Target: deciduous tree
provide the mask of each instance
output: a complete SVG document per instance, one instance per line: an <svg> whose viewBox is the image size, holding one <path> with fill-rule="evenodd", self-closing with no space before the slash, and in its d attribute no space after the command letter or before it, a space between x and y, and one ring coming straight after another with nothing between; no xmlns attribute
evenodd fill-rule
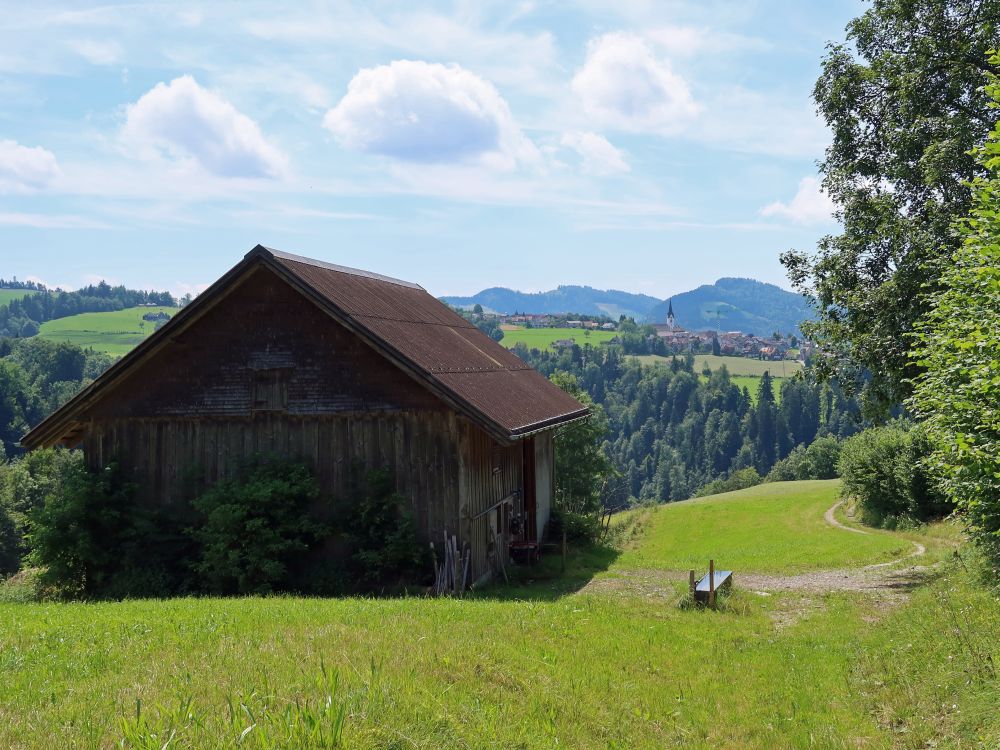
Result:
<svg viewBox="0 0 1000 750"><path fill-rule="evenodd" d="M815 255L792 250L781 257L794 284L814 297L820 319L802 329L822 344L827 354L816 363L846 385L862 386L869 414L883 414L907 395L910 381L919 371L919 363L908 356L914 325L927 310L926 291L937 289L943 260L957 247L951 228L953 220L968 213L970 202L966 181L984 172L969 150L983 143L996 118L982 89L984 72L999 72L997 61L987 61L987 51L1000 46L1000 0L875 0L871 8L847 26L847 42L830 45L813 96L834 137L821 166L824 190L835 201L843 232L823 238Z"/></svg>

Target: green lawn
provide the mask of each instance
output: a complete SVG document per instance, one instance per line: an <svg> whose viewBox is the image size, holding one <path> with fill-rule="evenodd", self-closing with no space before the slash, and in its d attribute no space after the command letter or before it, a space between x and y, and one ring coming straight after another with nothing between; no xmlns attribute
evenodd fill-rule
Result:
<svg viewBox="0 0 1000 750"><path fill-rule="evenodd" d="M839 480L767 483L745 490L669 504L657 508L652 515L642 545L625 552L618 562L620 568L705 569L711 556L721 568L739 571L770 573L795 573L813 569L852 567L889 560L911 551L912 545L900 536L872 530L868 535L854 534L828 525L822 516L838 499Z"/></svg>
<svg viewBox="0 0 1000 750"><path fill-rule="evenodd" d="M793 361L773 362L739 357L721 356L701 354L696 356L695 371L700 374L706 364L714 371L724 364L729 372L733 383L741 388L747 388L755 405L760 378L765 371L769 372L775 381L774 390L776 401L780 403L780 382L783 378L792 376L802 368L802 362ZM645 365L669 365L671 358L658 355L635 355L637 359Z"/></svg>
<svg viewBox="0 0 1000 750"><path fill-rule="evenodd" d="M760 377L766 370L773 378L791 377L800 371L803 366L802 362L789 360L779 361L771 361L731 356L720 356L708 354L697 354L695 358L695 372L701 372L706 364L714 371L724 364L731 376L747 376ZM658 355L638 355L637 358L644 364L670 363L671 358Z"/></svg>
<svg viewBox="0 0 1000 750"><path fill-rule="evenodd" d="M114 355L122 355L127 353L154 331L156 323L143 320L143 316L148 313L165 312L172 317L179 308L161 307L135 307L115 312L95 313L86 313L50 321L42 324L39 335L41 338L55 341L68 341L77 345Z"/></svg>
<svg viewBox="0 0 1000 750"><path fill-rule="evenodd" d="M38 292L30 290L0 288L0 306L6 305L13 300L17 299L21 299L28 295L37 294Z"/></svg>
<svg viewBox="0 0 1000 750"><path fill-rule="evenodd" d="M854 748L995 747L1000 735L995 708L997 680L985 671L986 655L1000 662L1000 606L953 563L916 590L910 604L880 605L870 595L776 593L768 598L738 589L716 612L682 606L683 583L668 583L659 595L565 591L567 579L549 578L559 561L550 557L513 587L487 590L468 600L248 598L81 604L0 604L0 747L250 748L338 746L357 748ZM616 562L613 550L570 557L571 583L591 565L611 566L607 575L626 575L637 567L685 567L690 557L702 568L709 555L738 570L831 567L883 558L902 543L890 534L867 537L827 527L821 517L835 488L831 483L790 483L769 495L750 491L669 506L652 512L649 523L620 526L637 534ZM670 544L670 528L684 528L688 534ZM752 508L764 519L748 530Z"/></svg>
<svg viewBox="0 0 1000 750"><path fill-rule="evenodd" d="M504 336L500 343L508 348L513 348L518 342L523 342L530 348L543 350L551 347L554 342L561 339L571 339L582 346L588 343L595 346L608 341L618 335L613 331L588 330L575 328L557 328L526 328L504 331Z"/></svg>

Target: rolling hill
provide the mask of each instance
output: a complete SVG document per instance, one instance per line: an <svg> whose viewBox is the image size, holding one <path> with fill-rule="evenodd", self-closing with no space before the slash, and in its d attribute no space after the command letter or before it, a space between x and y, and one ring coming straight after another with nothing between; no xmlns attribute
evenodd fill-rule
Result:
<svg viewBox="0 0 1000 750"><path fill-rule="evenodd" d="M442 296L442 301L457 307L470 307L479 303L485 310L507 314L518 312L544 314L576 313L595 316L604 315L617 320L621 315L641 319L651 310L659 304L660 300L652 296L615 290L600 290L587 286L566 285L547 292L527 293L501 287L488 288L472 296Z"/></svg>
<svg viewBox="0 0 1000 750"><path fill-rule="evenodd" d="M162 313L171 316L180 308L140 306L113 312L85 313L49 321L42 323L39 338L55 341L67 341L82 347L117 356L126 354L155 330L157 322L143 320L144 315Z"/></svg>
<svg viewBox="0 0 1000 750"><path fill-rule="evenodd" d="M679 325L692 330L713 329L769 335L776 330L783 333L798 332L798 324L813 315L804 297L771 284L743 278L721 278L717 282L671 297ZM471 296L446 296L441 298L444 302L459 307L470 307L478 303L487 311L509 314L516 312L542 314L575 313L589 315L606 315L615 320L622 315L648 322L665 322L667 314L668 301L646 295L614 290L601 290L586 286L560 286L548 292L527 293L500 287L489 288Z"/></svg>
<svg viewBox="0 0 1000 750"><path fill-rule="evenodd" d="M677 295L651 309L645 318L649 322L666 322L668 306L671 302L678 324L690 330L714 329L724 331L740 331L767 337L775 331L783 333L799 333L798 324L812 317L812 311L806 299L800 295L785 290L775 285L744 278L721 278L714 284L701 286L694 290Z"/></svg>

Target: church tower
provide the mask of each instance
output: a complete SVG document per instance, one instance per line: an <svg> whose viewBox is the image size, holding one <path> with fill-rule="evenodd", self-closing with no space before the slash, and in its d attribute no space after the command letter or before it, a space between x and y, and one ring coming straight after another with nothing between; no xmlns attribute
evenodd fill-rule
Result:
<svg viewBox="0 0 1000 750"><path fill-rule="evenodd" d="M672 298L668 304L667 323L670 329L676 329L676 323L674 313L672 306Z"/></svg>

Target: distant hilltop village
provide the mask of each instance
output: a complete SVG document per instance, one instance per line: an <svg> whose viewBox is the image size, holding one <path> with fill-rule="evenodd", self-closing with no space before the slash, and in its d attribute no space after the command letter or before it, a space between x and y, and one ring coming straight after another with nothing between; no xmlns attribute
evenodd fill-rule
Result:
<svg viewBox="0 0 1000 750"><path fill-rule="evenodd" d="M671 300L669 301L666 323L652 323L657 336L661 338L668 347L675 351L712 348L713 353L732 356L740 356L779 361L788 358L789 350L796 349L795 358L804 359L812 349L811 343L801 341L794 336L764 337L736 331L728 332L721 332L706 330L696 332L687 330L677 324ZM715 351L715 341L718 345L718 351Z"/></svg>
<svg viewBox="0 0 1000 750"><path fill-rule="evenodd" d="M666 349L675 353L696 352L710 352L716 354L779 361L785 359L804 359L812 353L815 346L793 334L783 334L763 336L737 331L724 332L715 330L690 331L678 325L671 298L668 305L666 322L647 324L646 328L651 329L650 338L657 338ZM513 326L533 328L578 328L590 330L617 331L620 324L600 317L565 314L537 314L525 313L503 314L483 312L481 316L494 320L497 326ZM553 346L557 348L570 347L577 343L571 338L554 340ZM606 343L617 343L617 339L612 339Z"/></svg>

